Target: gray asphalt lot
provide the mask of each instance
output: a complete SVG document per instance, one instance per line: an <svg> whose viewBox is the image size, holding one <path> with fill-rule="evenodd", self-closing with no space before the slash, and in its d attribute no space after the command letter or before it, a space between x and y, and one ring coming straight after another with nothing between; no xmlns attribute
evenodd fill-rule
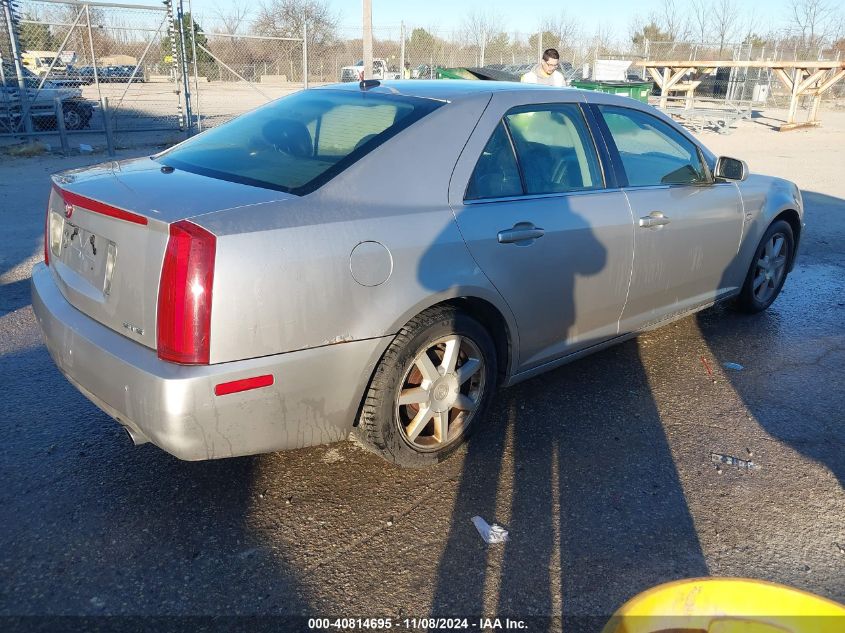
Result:
<svg viewBox="0 0 845 633"><path fill-rule="evenodd" d="M460 454L433 470L400 471L349 442L283 453L202 463L182 463L150 445L134 448L118 425L82 397L57 371L43 346L30 305L28 275L39 259L50 172L106 159L102 157L0 159L0 221L5 228L0 265L0 616L89 615L290 615L367 617L593 615L596 627L629 597L663 581L708 575L753 577L787 584L845 602L845 190L842 154L826 151L833 133L841 149L845 128L840 117L833 126L784 136L751 122L727 138L707 133L703 140L715 150L747 158L754 169L794 178L804 191L808 227L798 265L777 302L764 314L746 317L719 306L499 393L489 422ZM508 528L508 545L485 546L469 519L476 514ZM712 452L755 461L756 471L712 463ZM742 364L741 372L723 367L730 362Z"/></svg>

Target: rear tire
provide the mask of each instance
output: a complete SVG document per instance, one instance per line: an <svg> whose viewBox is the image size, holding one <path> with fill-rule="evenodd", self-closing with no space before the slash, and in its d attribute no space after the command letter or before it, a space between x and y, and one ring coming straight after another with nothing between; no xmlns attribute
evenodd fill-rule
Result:
<svg viewBox="0 0 845 633"><path fill-rule="evenodd" d="M464 443L471 433L485 418L496 386L497 360L493 339L480 323L451 306L439 306L423 312L404 326L384 354L368 389L355 432L357 436L369 449L401 467L418 468L433 465L445 459Z"/></svg>
<svg viewBox="0 0 845 633"><path fill-rule="evenodd" d="M785 282L794 252L794 239L791 226L785 221L779 220L771 225L762 238L755 252L744 283L736 302L737 308L748 313L757 313L765 310L772 304L780 293Z"/></svg>
<svg viewBox="0 0 845 633"><path fill-rule="evenodd" d="M63 113L66 130L82 130L85 126L85 120L83 112L76 106L72 104L65 104L63 107Z"/></svg>

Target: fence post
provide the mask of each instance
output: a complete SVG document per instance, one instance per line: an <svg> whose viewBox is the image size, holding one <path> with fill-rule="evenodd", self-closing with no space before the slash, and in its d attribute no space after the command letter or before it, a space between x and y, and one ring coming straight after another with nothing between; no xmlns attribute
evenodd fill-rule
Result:
<svg viewBox="0 0 845 633"><path fill-rule="evenodd" d="M308 38L307 19L303 23L303 85L304 89L308 89L309 85L308 80L308 46L307 44Z"/></svg>
<svg viewBox="0 0 845 633"><path fill-rule="evenodd" d="M69 153L69 145L65 123L62 102L60 97L55 97L54 100L55 115L57 128L59 133L62 150L63 155L67 156Z"/></svg>
<svg viewBox="0 0 845 633"><path fill-rule="evenodd" d="M185 115L187 123L186 133L189 137L192 133L194 124L191 107L190 83L187 56L187 49L185 41L184 16L184 9L183 0L178 0L178 6L176 11L179 43L178 54L179 67L184 91Z"/></svg>
<svg viewBox="0 0 845 633"><path fill-rule="evenodd" d="M32 118L29 115L28 93L21 62L21 53L17 37L17 33L15 27L15 23L10 0L3 0L2 2L6 24L9 36L12 57L14 62L18 85L20 93L21 108L22 116L25 112L24 119L24 126L26 133L31 134L33 130Z"/></svg>
<svg viewBox="0 0 845 633"><path fill-rule="evenodd" d="M195 98L197 123L197 131L202 133L202 119L200 103L200 95L198 73L198 63L196 47L196 29L194 19L194 14L192 8L192 0L188 0L188 9L191 17L190 24L190 35L192 50L194 74L194 82L196 94Z"/></svg>
<svg viewBox="0 0 845 633"><path fill-rule="evenodd" d="M101 97L101 108L103 116L108 155L113 157L115 154L111 116L111 113L108 101L108 97Z"/></svg>
<svg viewBox="0 0 845 633"><path fill-rule="evenodd" d="M182 96L178 86L178 79L176 65L178 61L176 37L176 32L177 27L174 14L172 0L163 0L167 10L168 30L168 37L170 38L171 50L171 60L170 64L173 75L173 81L177 84L174 92L177 96L177 115L180 130L185 129L182 107Z"/></svg>
<svg viewBox="0 0 845 633"><path fill-rule="evenodd" d="M94 79L99 99L102 99L102 94L99 79L99 73L97 65L94 47L90 14L90 6L85 4L87 30L89 38L89 46Z"/></svg>
<svg viewBox="0 0 845 633"><path fill-rule="evenodd" d="M404 21L400 22L400 62L399 66L400 72L400 78L405 79L405 43L406 35Z"/></svg>

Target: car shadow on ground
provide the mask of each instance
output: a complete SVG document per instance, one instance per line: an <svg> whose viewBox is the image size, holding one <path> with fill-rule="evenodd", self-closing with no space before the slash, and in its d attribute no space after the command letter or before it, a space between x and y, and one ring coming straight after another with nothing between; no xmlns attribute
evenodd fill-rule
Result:
<svg viewBox="0 0 845 633"><path fill-rule="evenodd" d="M29 305L31 303L30 288L30 279L24 279L4 284L0 287L0 317Z"/></svg>
<svg viewBox="0 0 845 633"><path fill-rule="evenodd" d="M599 630L604 622L595 614L610 614L628 599L651 586L674 579L707 575L708 571L658 411L653 400L636 341L632 341L501 392L488 425L470 442L444 553L440 560L433 615L490 613L489 606L500 616L539 616L557 612L583 621L569 623L584 630ZM491 568L492 548L483 544L470 519L477 514L491 522L504 515L510 536L500 563ZM512 477L512 495L509 509L497 505L497 487ZM484 592L498 586L498 604L485 605ZM514 445L510 457L504 458L506 435ZM625 379L607 383L606 376L622 374Z"/></svg>
<svg viewBox="0 0 845 633"><path fill-rule="evenodd" d="M561 614L567 619L567 630L599 631L611 614L632 596L661 582L709 574L636 340L630 341L498 393L489 418L468 445L444 551L439 561L431 615L445 617L456 614L525 617ZM562 341L573 334L580 307L575 300L576 287L582 291L607 263L607 248L583 219L561 204L556 213L571 213L572 243L546 264L566 262L554 267L544 295L539 293L533 303L554 321ZM503 546L485 545L471 521L474 515L505 525L511 540ZM559 628L560 624L546 620L535 625ZM566 260L577 250L577 261ZM509 244L491 248L519 248ZM550 288L560 296L549 297Z"/></svg>
<svg viewBox="0 0 845 633"><path fill-rule="evenodd" d="M797 263L781 294L767 311L754 315L733 314L734 326L728 330L720 326L728 307L719 307L697 314L697 323L702 336L718 364L737 363L744 369L724 372L733 388L762 427L770 436L828 468L845 488L845 427L841 424L845 390L845 330L845 279L842 274L845 257L841 249L845 234L832 216L845 216L845 200L815 192L802 192L807 227L801 241ZM749 349L747 357L737 358L737 349Z"/></svg>

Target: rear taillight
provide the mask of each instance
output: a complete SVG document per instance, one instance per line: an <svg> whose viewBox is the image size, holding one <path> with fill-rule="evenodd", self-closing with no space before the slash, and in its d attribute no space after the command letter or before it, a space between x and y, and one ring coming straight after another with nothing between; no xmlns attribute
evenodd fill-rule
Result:
<svg viewBox="0 0 845 633"><path fill-rule="evenodd" d="M204 229L188 221L180 221L170 225L170 235L165 254L159 287L157 321L157 348L159 359L184 364L208 364L210 356L210 336L212 293L216 246L216 237Z"/></svg>
<svg viewBox="0 0 845 633"><path fill-rule="evenodd" d="M44 241L44 263L49 266L49 260L50 240L51 236L50 231L50 222L51 212L49 203L48 203L45 220Z"/></svg>

